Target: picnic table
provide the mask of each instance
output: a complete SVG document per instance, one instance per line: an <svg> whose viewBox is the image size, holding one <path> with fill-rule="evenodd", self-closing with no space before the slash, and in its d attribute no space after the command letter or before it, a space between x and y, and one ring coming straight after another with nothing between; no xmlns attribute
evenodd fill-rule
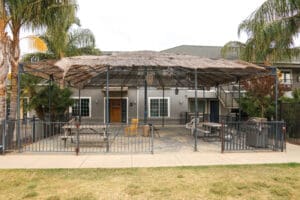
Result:
<svg viewBox="0 0 300 200"><path fill-rule="evenodd" d="M222 124L221 123L211 122L206 122L202 123L203 128L208 131L206 132L205 133L204 137L215 137L220 138L220 130L222 126Z"/></svg>
<svg viewBox="0 0 300 200"><path fill-rule="evenodd" d="M98 125L86 124L82 124L78 126L79 132L79 134L82 133L82 130L89 130L93 132L91 133L99 134L104 136L104 139L107 138L106 133L106 125ZM65 124L65 125L61 127L64 129L64 135L61 136L61 138L64 142L64 146L66 147L66 143L69 137L71 140L71 142L73 142L76 134L77 132L74 134L73 135L72 131L77 131L77 125L75 124Z"/></svg>

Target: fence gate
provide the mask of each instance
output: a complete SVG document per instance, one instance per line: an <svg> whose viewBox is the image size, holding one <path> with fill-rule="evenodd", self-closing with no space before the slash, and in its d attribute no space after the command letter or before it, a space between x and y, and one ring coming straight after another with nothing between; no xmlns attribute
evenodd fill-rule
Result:
<svg viewBox="0 0 300 200"><path fill-rule="evenodd" d="M15 121L7 120L1 124L0 140L1 138L0 146L4 146L3 150L8 151L31 152L61 152L94 153L135 153L146 152L153 153L153 130L147 130L141 125L136 128L122 124L111 124L107 126L105 124L82 122L81 124L74 122L48 122L32 119L25 120Z"/></svg>
<svg viewBox="0 0 300 200"><path fill-rule="evenodd" d="M284 151L286 146L285 145L285 122L268 121L270 122L228 122L223 125L221 132L221 152L228 151L233 151L256 150L263 150L280 151Z"/></svg>

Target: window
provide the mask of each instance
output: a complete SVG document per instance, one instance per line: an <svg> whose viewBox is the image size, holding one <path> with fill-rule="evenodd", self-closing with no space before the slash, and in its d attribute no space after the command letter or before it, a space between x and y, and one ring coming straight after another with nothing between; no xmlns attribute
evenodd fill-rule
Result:
<svg viewBox="0 0 300 200"><path fill-rule="evenodd" d="M195 112L195 99L193 98L191 98L188 100L189 104L189 112ZM203 113L203 109L205 109L205 101L200 99L198 99L198 112Z"/></svg>
<svg viewBox="0 0 300 200"><path fill-rule="evenodd" d="M169 117L169 98L165 98L153 97L154 98L149 98L149 105L150 111L149 113L150 117Z"/></svg>
<svg viewBox="0 0 300 200"><path fill-rule="evenodd" d="M282 78L281 82L284 84L291 84L292 80L291 72L289 71L282 71Z"/></svg>
<svg viewBox="0 0 300 200"><path fill-rule="evenodd" d="M90 98L82 98L80 99L81 105L81 116L88 117L90 116L90 109L91 111L90 106ZM80 107L79 100L78 98L76 99L74 99L74 105L73 103L71 114L72 112L72 116L79 116L79 111Z"/></svg>

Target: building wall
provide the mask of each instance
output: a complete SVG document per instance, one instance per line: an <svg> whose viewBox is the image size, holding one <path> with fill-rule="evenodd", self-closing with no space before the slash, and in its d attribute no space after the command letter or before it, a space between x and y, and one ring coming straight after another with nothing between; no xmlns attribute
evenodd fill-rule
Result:
<svg viewBox="0 0 300 200"><path fill-rule="evenodd" d="M166 123L184 123L185 118L185 114L189 111L188 102L188 98L194 98L195 94L194 90L190 90L187 88L178 88L179 92L177 96L175 93L175 88L166 88L165 91L165 98L169 98L170 117L164 117ZM127 122L130 122L132 118L139 118L142 124L144 117L144 87L137 88L132 87L127 90L129 91L117 92L110 92L110 98L121 98L119 97L127 98L128 110L127 109L128 115ZM105 109L105 90L101 89L93 88L86 88L81 90L81 97L86 97L90 98L91 110L91 117L82 117L82 120L89 120L97 122L105 122L105 115L104 117ZM206 100L206 104L205 113L208 114L210 113L210 100L217 100L216 94L214 90L206 90L204 96ZM154 87L148 87L148 98L153 97L163 97L162 89L152 88ZM148 112L148 122L158 123L162 123L162 117L150 117ZM220 115L228 113L228 109L223 108L221 104L219 104L219 113ZM73 93L72 97L78 98L78 89L72 89ZM203 90L199 90L197 94L199 99L203 99ZM149 100L147 100L148 106L149 109Z"/></svg>

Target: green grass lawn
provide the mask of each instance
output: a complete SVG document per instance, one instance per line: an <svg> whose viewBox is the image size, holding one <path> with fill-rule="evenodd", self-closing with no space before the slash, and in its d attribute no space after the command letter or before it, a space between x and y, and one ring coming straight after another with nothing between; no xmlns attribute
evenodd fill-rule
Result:
<svg viewBox="0 0 300 200"><path fill-rule="evenodd" d="M300 199L300 164L283 164L279 165L258 165L195 167L151 168L115 169L68 169L34 170L0 170L0 199L46 199L50 200L67 199L81 199L85 200L92 199L256 199Z"/></svg>

